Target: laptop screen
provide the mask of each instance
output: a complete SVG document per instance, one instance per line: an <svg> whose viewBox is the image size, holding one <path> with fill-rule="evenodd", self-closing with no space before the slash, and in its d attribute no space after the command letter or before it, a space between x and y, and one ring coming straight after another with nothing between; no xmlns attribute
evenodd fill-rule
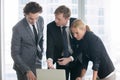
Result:
<svg viewBox="0 0 120 80"><path fill-rule="evenodd" d="M37 79L38 80L66 80L65 74L65 70L61 69L36 69Z"/></svg>

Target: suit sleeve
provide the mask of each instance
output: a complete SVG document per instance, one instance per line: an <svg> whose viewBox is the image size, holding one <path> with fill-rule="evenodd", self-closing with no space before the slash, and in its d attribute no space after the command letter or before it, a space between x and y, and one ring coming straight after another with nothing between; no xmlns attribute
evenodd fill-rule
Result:
<svg viewBox="0 0 120 80"><path fill-rule="evenodd" d="M14 61L16 66L20 69L23 74L27 72L29 70L30 70L29 66L26 65L23 61L20 56L21 48L21 37L19 31L20 30L16 30L18 29L14 27L13 30L13 32L11 44L11 55Z"/></svg>
<svg viewBox="0 0 120 80"><path fill-rule="evenodd" d="M54 42L51 29L50 27L49 29L50 25L48 25L47 28L47 49L46 53L47 59L50 58L52 58L53 60L54 56Z"/></svg>
<svg viewBox="0 0 120 80"><path fill-rule="evenodd" d="M82 63L82 69L86 69L87 70L89 59L85 53L83 53L82 60L83 60Z"/></svg>
<svg viewBox="0 0 120 80"><path fill-rule="evenodd" d="M74 61L79 60L81 64L82 62L82 54L81 50L80 50L78 45L79 45L78 41L73 37L71 40L71 47L73 51L72 57L74 58Z"/></svg>
<svg viewBox="0 0 120 80"><path fill-rule="evenodd" d="M102 52L104 49L103 50L104 47L102 41L101 42L100 37L99 39L96 35L92 34L93 35L89 36L88 41L89 39L88 43L90 52L91 59L93 63L93 65L92 69L96 71L98 71L100 64L100 60L102 53Z"/></svg>

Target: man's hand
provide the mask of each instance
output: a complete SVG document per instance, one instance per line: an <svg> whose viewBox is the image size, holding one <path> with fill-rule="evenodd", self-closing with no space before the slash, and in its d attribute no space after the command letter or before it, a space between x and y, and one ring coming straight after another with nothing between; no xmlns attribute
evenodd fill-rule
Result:
<svg viewBox="0 0 120 80"><path fill-rule="evenodd" d="M28 80L36 80L36 77L32 71L28 71L26 75Z"/></svg>
<svg viewBox="0 0 120 80"><path fill-rule="evenodd" d="M77 77L76 80L82 80L82 78L81 77Z"/></svg>
<svg viewBox="0 0 120 80"><path fill-rule="evenodd" d="M58 59L59 66L60 65L66 65L73 60L69 57L67 58L62 58Z"/></svg>
<svg viewBox="0 0 120 80"><path fill-rule="evenodd" d="M51 60L47 60L47 64L49 69L54 69L53 61Z"/></svg>

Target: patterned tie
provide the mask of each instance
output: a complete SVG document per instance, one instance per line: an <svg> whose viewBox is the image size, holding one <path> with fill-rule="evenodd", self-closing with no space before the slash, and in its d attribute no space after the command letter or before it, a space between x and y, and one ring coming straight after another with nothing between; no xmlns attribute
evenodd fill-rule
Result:
<svg viewBox="0 0 120 80"><path fill-rule="evenodd" d="M35 42L37 46L37 44L38 37L37 32L35 26L36 25L31 25L33 26L33 30L35 38Z"/></svg>
<svg viewBox="0 0 120 80"><path fill-rule="evenodd" d="M68 57L70 54L68 50L68 42L67 37L66 26L62 27L62 32L63 44L64 46L63 57Z"/></svg>

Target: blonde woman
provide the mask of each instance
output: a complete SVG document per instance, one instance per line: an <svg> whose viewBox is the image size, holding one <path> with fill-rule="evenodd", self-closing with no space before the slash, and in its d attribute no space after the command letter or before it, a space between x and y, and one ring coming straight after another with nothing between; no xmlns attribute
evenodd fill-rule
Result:
<svg viewBox="0 0 120 80"><path fill-rule="evenodd" d="M71 30L73 37L73 42L71 42L72 47L74 51L74 54L72 56L75 61L78 57L79 59L79 60L82 64L83 65L79 67L81 68L82 66L82 69L79 74L79 76L75 79L78 80L82 80L82 79L86 72L88 66L88 62L91 61L93 62L93 66L92 67L93 73L92 80L115 80L116 76L115 78L115 69L113 64L105 48L103 43L99 37L95 35L92 31L90 31L89 27L86 25L80 20L75 20L72 24L70 30L71 28ZM69 59L71 58L61 58L62 62L59 62L60 65L64 65L70 63L68 62L72 62L73 61ZM79 57L80 54L82 54L82 58Z"/></svg>
<svg viewBox="0 0 120 80"><path fill-rule="evenodd" d="M105 48L103 43L99 37L94 34L94 33L89 30L88 31L88 26L87 26L80 20L75 20L72 25L71 27L71 31L74 37L78 43L77 46L79 52L83 54L83 56L82 61L83 59L82 70L80 76L81 77L77 77L76 80L82 80L82 78L84 75L87 69L88 63L90 61L94 62L93 63L93 66L92 67L93 73L92 80L97 80L98 77L98 80L115 80L115 69L113 64Z"/></svg>

